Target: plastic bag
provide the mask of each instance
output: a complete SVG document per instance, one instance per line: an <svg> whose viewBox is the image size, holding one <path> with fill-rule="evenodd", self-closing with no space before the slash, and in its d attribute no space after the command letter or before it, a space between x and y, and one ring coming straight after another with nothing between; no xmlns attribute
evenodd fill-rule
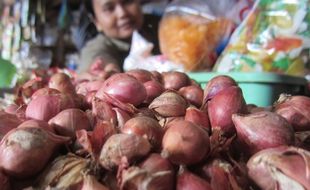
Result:
<svg viewBox="0 0 310 190"><path fill-rule="evenodd" d="M184 71L184 69L182 65L176 64L172 62L167 60L164 56L160 55L155 56L151 54L154 45L141 36L137 31L135 31L132 38L132 42L129 55L128 55L124 61L123 68L126 71L134 69L143 69L151 71L167 72L168 71Z"/></svg>
<svg viewBox="0 0 310 190"><path fill-rule="evenodd" d="M191 1L179 0L173 2L166 8L165 13L161 21L159 31L159 35L160 49L163 55L173 62L183 65L186 71L206 70L210 70L217 58L218 52L227 42L232 30L234 26L234 22L231 20L224 17L221 17L211 11L210 7L206 1L195 0Z"/></svg>
<svg viewBox="0 0 310 190"><path fill-rule="evenodd" d="M233 21L236 25L239 25L244 19L247 15L251 9L254 3L254 0L208 0L207 2L209 7L214 13L217 17L223 17L228 18Z"/></svg>
<svg viewBox="0 0 310 190"><path fill-rule="evenodd" d="M278 0L257 0L253 8L247 17L239 27L234 32L227 47L218 60L213 71L222 72L229 72L233 71L244 72L255 72L260 71L282 73L293 75L303 75L305 70L305 64L309 59L310 35L310 4L308 0L296 0L292 1Z"/></svg>

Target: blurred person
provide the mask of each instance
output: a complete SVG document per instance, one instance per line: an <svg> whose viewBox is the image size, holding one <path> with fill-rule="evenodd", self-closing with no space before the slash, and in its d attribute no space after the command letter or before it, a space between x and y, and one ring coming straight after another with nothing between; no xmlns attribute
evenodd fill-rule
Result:
<svg viewBox="0 0 310 190"><path fill-rule="evenodd" d="M153 54L159 54L158 35L158 25L160 20L160 16L150 15L144 15L142 12L141 4L140 0L85 0L85 5L90 17L98 32L96 36L87 42L81 50L80 55L80 63L77 72L80 73L87 71L92 64L105 64L112 63L117 65L122 70L123 63L124 59L128 56L130 48L133 33L136 29L141 35L154 44Z"/></svg>

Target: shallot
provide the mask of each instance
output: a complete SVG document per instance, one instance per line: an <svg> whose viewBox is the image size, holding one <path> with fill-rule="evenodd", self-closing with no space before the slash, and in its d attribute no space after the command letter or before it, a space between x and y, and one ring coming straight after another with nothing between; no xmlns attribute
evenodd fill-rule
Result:
<svg viewBox="0 0 310 190"><path fill-rule="evenodd" d="M201 107L203 99L203 91L201 87L193 85L190 86L182 87L179 91L182 96L188 100L188 102L199 108L200 107Z"/></svg>
<svg viewBox="0 0 310 190"><path fill-rule="evenodd" d="M55 94L53 95L47 95L39 96L36 98L31 100L27 107L26 112L26 117L28 118L47 121L56 115L61 111L65 109L72 108L76 107L76 106L72 97L68 95L60 94Z"/></svg>
<svg viewBox="0 0 310 190"><path fill-rule="evenodd" d="M164 135L162 143L163 148L162 153L163 157L168 158L172 163L177 164L183 164L188 165L197 163L203 159L209 151L210 147L209 136L207 132L200 127L188 121L178 121L171 123Z"/></svg>
<svg viewBox="0 0 310 190"><path fill-rule="evenodd" d="M8 174L15 177L20 178L25 178L30 177L36 174L44 168L48 161L51 157L58 146L67 142L68 142L69 138L65 137L58 136L42 128L34 127L24 127L18 128L12 130L4 136L0 143L0 167Z"/></svg>
<svg viewBox="0 0 310 190"><path fill-rule="evenodd" d="M178 90L181 88L190 84L190 80L188 76L184 73L176 71L169 71L171 72L166 72L162 73L163 80L164 86L165 89Z"/></svg>
<svg viewBox="0 0 310 190"><path fill-rule="evenodd" d="M54 128L57 133L61 135L70 137L74 140L76 138L75 133L77 130L86 129L84 130L89 130L91 129L91 125L86 113L79 109L65 109L52 118L50 119L48 123Z"/></svg>
<svg viewBox="0 0 310 190"><path fill-rule="evenodd" d="M216 94L232 86L238 86L238 85L234 79L229 76L223 75L218 75L220 76L213 77L207 84L204 89L204 95L203 102L204 104L208 101L212 99Z"/></svg>
<svg viewBox="0 0 310 190"><path fill-rule="evenodd" d="M299 190L310 189L310 152L305 150L294 147L281 146L279 147L266 149L256 153L250 159L247 164L248 170L248 174L256 184L260 186L263 189L275 189L288 190L297 189Z"/></svg>
<svg viewBox="0 0 310 190"><path fill-rule="evenodd" d="M241 88L240 88L236 86L232 86L219 92L207 103L208 109L208 113L210 121L211 127L214 128L218 127L224 132L229 135L233 134L235 132L235 128L233 123L232 120L232 114L239 113L247 113L245 100L244 99Z"/></svg>
<svg viewBox="0 0 310 190"><path fill-rule="evenodd" d="M269 148L275 147L283 145L290 145L294 144L294 133L293 129L289 123L285 119L279 115L275 113L266 111L258 112L251 114L245 115L241 115L235 114L231 117L235 125L239 141L245 148L244 150L252 154L264 149Z"/></svg>
<svg viewBox="0 0 310 190"><path fill-rule="evenodd" d="M153 99L154 100L157 97L162 93L164 92L164 88L162 84L154 80L151 80L146 82L145 81L144 86L145 87L147 94L147 98L145 100L146 103L151 103Z"/></svg>
<svg viewBox="0 0 310 190"><path fill-rule="evenodd" d="M132 104L136 106L142 103L146 98L147 94L146 95L146 90L142 83L140 82L135 78L127 74L123 73L118 73L113 75L106 80L103 85L98 91L96 95L96 97L102 99L104 95L102 93L106 93L122 102Z"/></svg>
<svg viewBox="0 0 310 190"><path fill-rule="evenodd" d="M70 93L75 94L75 88L71 81L70 77L67 74L63 73L56 73L50 78L49 85L48 83L49 88L52 88L57 90L61 92L62 93Z"/></svg>
<svg viewBox="0 0 310 190"><path fill-rule="evenodd" d="M72 154L68 154L63 156L60 156L53 160L43 171L39 176L36 181L34 185L34 189L45 189L49 187L57 189L70 189L71 187L83 182L84 176L82 174L88 172L90 168L88 160L77 156Z"/></svg>
<svg viewBox="0 0 310 190"><path fill-rule="evenodd" d="M310 130L310 109L309 111L310 103L310 97L302 96L292 96L284 94L281 94L280 97L274 106L274 111L283 117L291 124L295 131L305 131Z"/></svg>
<svg viewBox="0 0 310 190"><path fill-rule="evenodd" d="M163 117L171 117L184 116L186 111L187 106L188 108L188 103L186 99L185 99L175 91L166 91L159 96L153 100L149 106L149 108L153 110L159 115Z"/></svg>
<svg viewBox="0 0 310 190"><path fill-rule="evenodd" d="M152 118L143 116L139 116L141 117L135 117L127 121L124 126L121 130L122 133L131 134L135 134L146 138L155 149L160 147L161 145L162 139L164 132L162 128L156 120Z"/></svg>
<svg viewBox="0 0 310 190"><path fill-rule="evenodd" d="M3 111L0 111L0 140L2 139L5 134L6 134L11 130L15 128L20 124L23 122L15 116L15 115L7 113Z"/></svg>
<svg viewBox="0 0 310 190"><path fill-rule="evenodd" d="M211 186L210 185L207 181L192 173L188 171L184 170L185 171L180 171L177 177L177 185L176 190L212 190Z"/></svg>
<svg viewBox="0 0 310 190"><path fill-rule="evenodd" d="M125 73L127 74L134 77L135 78L142 83L144 83L148 81L151 81L153 77L152 73L149 71L141 69L132 69L134 70L130 70Z"/></svg>
<svg viewBox="0 0 310 190"><path fill-rule="evenodd" d="M114 169L115 167L121 163L122 156L127 158L129 163L130 163L148 154L151 148L151 146L149 142L144 138L137 135L131 134L115 134L108 138L108 139L103 146L101 150L99 161L102 166L107 169L110 170Z"/></svg>

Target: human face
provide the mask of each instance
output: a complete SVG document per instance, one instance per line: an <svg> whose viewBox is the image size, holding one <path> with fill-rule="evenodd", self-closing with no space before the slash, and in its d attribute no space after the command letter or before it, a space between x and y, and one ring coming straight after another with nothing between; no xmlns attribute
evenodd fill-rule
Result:
<svg viewBox="0 0 310 190"><path fill-rule="evenodd" d="M95 23L97 30L102 31L106 35L113 38L124 39L129 39L132 35L134 30L138 29L142 26L143 18L139 0L93 0L93 7L95 15Z"/></svg>

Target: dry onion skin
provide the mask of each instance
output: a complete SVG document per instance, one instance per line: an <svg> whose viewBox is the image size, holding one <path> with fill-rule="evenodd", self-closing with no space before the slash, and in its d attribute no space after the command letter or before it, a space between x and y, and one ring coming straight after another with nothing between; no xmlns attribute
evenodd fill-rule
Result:
<svg viewBox="0 0 310 190"><path fill-rule="evenodd" d="M159 115L163 117L171 117L184 116L186 112L186 108L188 107L188 103L187 100L180 95L175 91L166 91L159 96L153 100L149 106L150 109L154 111Z"/></svg>
<svg viewBox="0 0 310 190"><path fill-rule="evenodd" d="M309 109L310 105L310 97L302 96L292 96L284 94L281 94L274 106L274 111L283 117L291 124L295 131L306 131L310 130L310 113Z"/></svg>
<svg viewBox="0 0 310 190"><path fill-rule="evenodd" d="M53 160L44 170L39 176L36 180L34 187L36 189L46 189L47 187L59 189L67 189L80 183L83 182L84 176L90 168L88 160L72 154L68 154L63 156L60 156Z"/></svg>
<svg viewBox="0 0 310 190"><path fill-rule="evenodd" d="M36 127L20 127L12 130L4 136L0 143L0 166L5 172L11 176L19 178L25 178L30 177L36 174L44 168L53 154L61 144L67 143L69 139L65 137L58 136L42 128Z"/></svg>
<svg viewBox="0 0 310 190"><path fill-rule="evenodd" d="M158 121L152 118L144 116L138 116L140 117L136 117L132 118L125 123L123 128L121 128L121 132L123 133L130 134L134 134L138 135L142 137L146 137L152 146L153 148L158 149L161 147L162 137L163 137L164 131L160 125L159 125Z"/></svg>
<svg viewBox="0 0 310 190"><path fill-rule="evenodd" d="M300 189L302 190L310 188L310 164L310 152L296 147L280 146L280 147L265 149L253 155L249 160L247 164L249 177L251 177L253 181L263 189L277 189L277 188L285 190L294 189Z"/></svg>
<svg viewBox="0 0 310 190"><path fill-rule="evenodd" d="M121 163L122 157L126 157L129 163L133 162L140 158L145 156L150 152L151 148L151 146L149 142L144 138L137 135L131 134L115 134L108 138L108 139L103 146L100 153L99 161L101 165L105 168L109 170L112 170Z"/></svg>
<svg viewBox="0 0 310 190"><path fill-rule="evenodd" d="M65 109L52 118L50 119L48 123L53 126L57 133L58 134L65 136L71 137L72 139L76 139L75 131L83 129L87 130L91 130L91 125L86 113L79 109Z"/></svg>
<svg viewBox="0 0 310 190"><path fill-rule="evenodd" d="M207 132L200 127L192 123L187 121L182 120L171 123L164 135L162 143L163 148L162 152L162 156L169 159L172 163L177 164L181 164L188 165L197 163L203 159L209 151L210 145L209 136Z"/></svg>

